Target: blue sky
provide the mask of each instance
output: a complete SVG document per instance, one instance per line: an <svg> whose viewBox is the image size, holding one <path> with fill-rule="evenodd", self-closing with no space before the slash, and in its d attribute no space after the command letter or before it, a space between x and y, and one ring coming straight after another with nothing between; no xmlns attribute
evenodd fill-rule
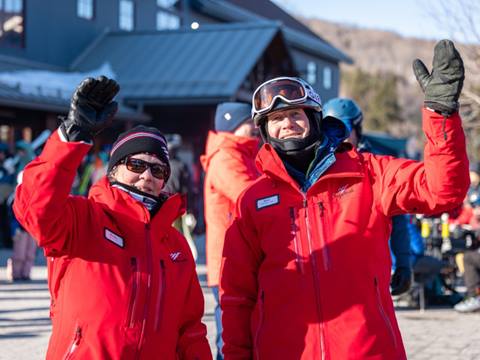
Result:
<svg viewBox="0 0 480 360"><path fill-rule="evenodd" d="M292 14L299 14L304 16L317 18L364 27L394 31L402 35L431 39L452 38L464 40L458 29L453 25L448 24L446 20L434 20L435 15L441 14L440 5L441 1L437 0L329 0L272 0ZM475 11L469 11L470 14L475 14L477 30L480 30L480 0L446 0L450 11L454 11L457 2L471 3Z"/></svg>

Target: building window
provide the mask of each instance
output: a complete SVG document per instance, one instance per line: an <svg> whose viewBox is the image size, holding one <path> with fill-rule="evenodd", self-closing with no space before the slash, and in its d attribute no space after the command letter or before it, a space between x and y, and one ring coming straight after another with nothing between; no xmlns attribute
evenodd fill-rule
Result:
<svg viewBox="0 0 480 360"><path fill-rule="evenodd" d="M128 31L132 31L134 28L134 4L132 0L120 0L119 15L119 28L122 30Z"/></svg>
<svg viewBox="0 0 480 360"><path fill-rule="evenodd" d="M157 4L160 8L161 7L168 9L173 7L177 1L178 0L157 0Z"/></svg>
<svg viewBox="0 0 480 360"><path fill-rule="evenodd" d="M24 25L23 27L24 13L23 11L24 7L23 0L0 0L0 44L5 46L18 47L24 47Z"/></svg>
<svg viewBox="0 0 480 360"><path fill-rule="evenodd" d="M93 19L94 13L94 0L77 0L77 15L78 17L83 18L89 20Z"/></svg>
<svg viewBox="0 0 480 360"><path fill-rule="evenodd" d="M332 71L330 67L325 67L323 70L323 87L326 89L331 89L332 85Z"/></svg>
<svg viewBox="0 0 480 360"><path fill-rule="evenodd" d="M158 11L157 14L157 20L156 24L157 30L172 29L178 29L180 26L180 18L177 16L168 12L162 11Z"/></svg>
<svg viewBox="0 0 480 360"><path fill-rule="evenodd" d="M314 84L317 82L317 64L314 62L308 62L307 67L307 82L308 82L313 85Z"/></svg>

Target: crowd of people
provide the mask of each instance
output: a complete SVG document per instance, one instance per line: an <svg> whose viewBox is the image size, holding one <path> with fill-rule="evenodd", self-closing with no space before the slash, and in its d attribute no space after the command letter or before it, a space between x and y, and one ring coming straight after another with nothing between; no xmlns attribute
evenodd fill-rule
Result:
<svg viewBox="0 0 480 360"><path fill-rule="evenodd" d="M260 84L253 93L252 104L229 102L217 106L214 129L209 133L201 163L206 174L204 186L208 284L216 299L217 359L406 359L405 351L395 315L392 297L407 292L415 275L422 272L423 249L412 257L419 231L412 225L411 214L437 215L460 207L470 187L469 168L458 103L464 79L463 61L451 41L443 40L436 45L431 73L419 59L415 60L413 70L425 95L422 124L426 140L423 162L376 152L362 136L363 112L352 99L334 99L324 104L313 88L301 78L277 77ZM34 238L47 257L53 329L46 358L117 358L212 359L203 322L204 300L195 269L195 250L185 212L185 197L191 188L188 167L175 159L176 136L167 137L154 127L137 126L119 135L110 149L85 162L96 134L109 126L118 106L114 99L121 87L114 80L103 77L85 79L74 92L69 113L50 137L38 157L30 158L17 180L13 209L19 228ZM480 310L480 256L474 246L465 251L464 262L468 297L454 308L468 312L477 301ZM470 211L467 203L462 216L469 224L480 223L474 205ZM26 278L21 270L14 278Z"/></svg>

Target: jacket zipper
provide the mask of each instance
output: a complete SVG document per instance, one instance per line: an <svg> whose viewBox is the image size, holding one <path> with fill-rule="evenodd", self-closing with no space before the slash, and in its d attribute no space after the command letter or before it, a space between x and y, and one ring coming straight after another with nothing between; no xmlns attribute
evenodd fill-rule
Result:
<svg viewBox="0 0 480 360"><path fill-rule="evenodd" d="M155 330L158 331L160 327L160 322L163 312L165 291L166 289L166 279L165 268L164 259L160 260L160 270L159 277L160 275L159 283L159 287L156 306L157 312L155 319Z"/></svg>
<svg viewBox="0 0 480 360"><path fill-rule="evenodd" d="M74 337L64 357L64 360L66 360L70 359L78 347L79 344L82 337L82 332L80 326L77 325L75 330Z"/></svg>
<svg viewBox="0 0 480 360"><path fill-rule="evenodd" d="M131 329L134 325L134 311L137 297L138 277L139 275L137 263L137 259L133 256L131 259L131 264L133 276L132 283L130 299L128 308L127 317L127 326Z"/></svg>
<svg viewBox="0 0 480 360"><path fill-rule="evenodd" d="M291 206L290 210L291 230L291 236L292 234L295 249L296 257L296 265L297 271L303 274L305 273L304 266L302 246L301 241L297 236L296 226L295 221L295 208Z"/></svg>
<svg viewBox="0 0 480 360"><path fill-rule="evenodd" d="M321 228L319 233L320 235L321 244L324 269L326 271L330 270L331 266L330 267L331 260L328 247L328 240L327 235L325 230L326 230L328 225L326 221L325 222L325 217L324 213L325 209L322 201L318 203L319 207L320 213Z"/></svg>
<svg viewBox="0 0 480 360"><path fill-rule="evenodd" d="M313 251L313 247L310 232L310 227L308 213L308 203L306 195L302 194L304 198L303 200L303 204L305 211L305 218L306 230L310 256L312 263L312 272L314 281L315 297L317 306L317 310L319 322L319 332L321 348L321 359L324 360L326 359L326 352L325 333L324 325L322 317L322 313L320 299L320 290L319 286L320 282L316 257Z"/></svg>
<svg viewBox="0 0 480 360"><path fill-rule="evenodd" d="M140 356L140 352L145 334L146 329L146 325L148 317L148 311L150 303L151 295L152 270L152 251L150 231L150 224L147 223L145 226L146 230L146 248L147 270L147 285L145 302L143 311L142 326L138 344L137 349L137 358L141 357Z"/></svg>
<svg viewBox="0 0 480 360"><path fill-rule="evenodd" d="M377 276L376 278L375 276L374 280L377 302L378 309L388 329L393 341L394 347L397 348L397 342L396 337L394 333L393 327L386 313L381 299L381 295L379 289Z"/></svg>
<svg viewBox="0 0 480 360"><path fill-rule="evenodd" d="M263 326L264 318L264 291L262 290L261 292L259 306L259 322L257 330L255 336L255 350L256 360L260 360L259 353L259 338L261 330Z"/></svg>

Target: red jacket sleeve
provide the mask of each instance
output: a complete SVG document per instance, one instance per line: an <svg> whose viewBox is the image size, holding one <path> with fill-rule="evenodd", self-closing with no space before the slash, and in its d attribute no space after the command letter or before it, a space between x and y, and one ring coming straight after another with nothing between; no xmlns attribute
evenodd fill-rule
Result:
<svg viewBox="0 0 480 360"><path fill-rule="evenodd" d="M204 311L204 298L195 269L192 265L191 275L191 279L184 306L182 311L183 321L180 329L180 333L177 347L177 351L179 360L211 360L212 356L208 341L206 336L207 334L206 326L201 321ZM193 258L191 258L191 263L194 264Z"/></svg>
<svg viewBox="0 0 480 360"><path fill-rule="evenodd" d="M242 359L249 360L253 358L253 344L250 324L251 316L257 300L258 286L257 278L258 270L262 260L262 253L253 230L249 225L250 219L249 215L245 209L237 210L236 218L226 233L222 263L220 291L220 300L222 309L223 339L224 343L223 352L226 359ZM241 197L237 206L242 207L242 197Z"/></svg>
<svg viewBox="0 0 480 360"><path fill-rule="evenodd" d="M469 165L466 150L465 138L458 112L447 118L429 110L423 108L423 127L426 137L426 141L423 162L379 156L370 158L373 175L376 179L374 187L380 200L379 205L382 212L387 216L391 216L403 213L418 213L433 214L447 211L460 205L463 201L469 186Z"/></svg>
<svg viewBox="0 0 480 360"><path fill-rule="evenodd" d="M56 130L47 142L40 156L27 165L24 170L22 183L17 186L13 208L15 215L24 228L38 241L39 246L44 247L48 255L54 256L68 253L77 233L76 229L83 227L81 221L86 218L88 202L85 198L69 196L72 184L78 167L91 146L87 144L78 142L62 142ZM80 212L84 216L79 216Z"/></svg>

